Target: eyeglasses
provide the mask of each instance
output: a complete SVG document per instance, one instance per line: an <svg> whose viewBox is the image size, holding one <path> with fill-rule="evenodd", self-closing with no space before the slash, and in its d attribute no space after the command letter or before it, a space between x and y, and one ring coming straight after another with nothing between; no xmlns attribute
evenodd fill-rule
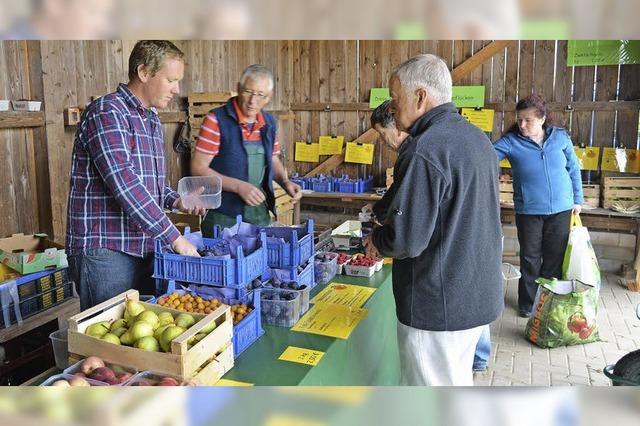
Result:
<svg viewBox="0 0 640 426"><path fill-rule="evenodd" d="M260 100L264 100L270 95L263 93L259 92L255 92L251 90L245 89L243 89L241 93L244 96L249 99L254 96Z"/></svg>

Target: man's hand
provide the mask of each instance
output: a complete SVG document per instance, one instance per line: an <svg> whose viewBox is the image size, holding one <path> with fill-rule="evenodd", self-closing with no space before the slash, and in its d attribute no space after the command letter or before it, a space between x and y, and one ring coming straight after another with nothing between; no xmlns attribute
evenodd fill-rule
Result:
<svg viewBox="0 0 640 426"><path fill-rule="evenodd" d="M183 236L179 236L171 245L172 248L176 253L189 256L200 257L195 246Z"/></svg>
<svg viewBox="0 0 640 426"><path fill-rule="evenodd" d="M581 205L577 204L573 205L572 214L577 215L579 215L581 213L582 207Z"/></svg>
<svg viewBox="0 0 640 426"><path fill-rule="evenodd" d="M203 215L207 213L207 209L196 205L195 207L189 208L184 207L183 201L182 197L174 201L173 207L183 212L191 214ZM199 193L190 195L195 197L204 191L204 187Z"/></svg>
<svg viewBox="0 0 640 426"><path fill-rule="evenodd" d="M255 186L243 181L239 181L236 193L240 196L245 203L250 206L257 206L263 203L266 199L265 194L260 189Z"/></svg>
<svg viewBox="0 0 640 426"><path fill-rule="evenodd" d="M302 191L301 187L297 184L291 181L287 180L288 181L284 182L282 186L285 191L291 196L294 202L296 202L300 200L302 196Z"/></svg>
<svg viewBox="0 0 640 426"><path fill-rule="evenodd" d="M373 243L371 236L371 232L364 240L363 243L366 255L372 258L378 258L378 259L383 257Z"/></svg>

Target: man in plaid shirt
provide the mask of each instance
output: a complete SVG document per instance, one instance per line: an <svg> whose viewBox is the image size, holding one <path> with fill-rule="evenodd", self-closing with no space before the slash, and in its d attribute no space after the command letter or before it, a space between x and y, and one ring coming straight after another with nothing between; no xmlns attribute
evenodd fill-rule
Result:
<svg viewBox="0 0 640 426"><path fill-rule="evenodd" d="M66 245L69 257L70 272L79 289L82 309L90 307L134 287L146 294L155 292L152 278L154 239L158 239L163 245L170 245L176 253L198 256L196 248L183 237L165 214L162 208L177 208L184 211L179 195L166 184L163 131L155 108L165 108L174 96L179 94L179 83L184 73L184 54L169 41L140 41L134 47L129 60L129 83L119 85L116 91L92 102L86 109L78 126L74 143L68 207ZM196 209L188 212L202 214L205 209Z"/></svg>

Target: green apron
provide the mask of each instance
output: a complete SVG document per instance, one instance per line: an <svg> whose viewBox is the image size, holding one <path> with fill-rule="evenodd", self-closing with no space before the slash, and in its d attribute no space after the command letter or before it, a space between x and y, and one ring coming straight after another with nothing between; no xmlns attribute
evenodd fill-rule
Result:
<svg viewBox="0 0 640 426"><path fill-rule="evenodd" d="M254 142L244 142L244 146L247 153L248 165L248 183L249 183L261 189L262 183L266 169L265 156L265 152L262 143ZM236 218L219 213L214 210L209 210L201 225L203 236L212 238L214 225L218 225L223 228L233 227L236 223ZM244 205L243 221L249 223L265 226L271 224L271 218L265 202L257 206Z"/></svg>

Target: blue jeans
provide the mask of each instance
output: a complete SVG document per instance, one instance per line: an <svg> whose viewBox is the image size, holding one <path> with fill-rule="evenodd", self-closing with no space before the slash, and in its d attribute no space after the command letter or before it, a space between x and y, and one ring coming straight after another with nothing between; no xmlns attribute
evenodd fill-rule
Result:
<svg viewBox="0 0 640 426"><path fill-rule="evenodd" d="M486 370L491 351L490 326L486 325L483 329L482 333L478 342L476 346L474 357L473 366L473 371L477 371Z"/></svg>
<svg viewBox="0 0 640 426"><path fill-rule="evenodd" d="M78 289L82 310L87 309L126 291L133 288L139 290L141 294L154 294L155 285L152 277L153 271L153 256L142 258L135 257L124 253L103 248L87 249L84 254L68 256L69 272Z"/></svg>

